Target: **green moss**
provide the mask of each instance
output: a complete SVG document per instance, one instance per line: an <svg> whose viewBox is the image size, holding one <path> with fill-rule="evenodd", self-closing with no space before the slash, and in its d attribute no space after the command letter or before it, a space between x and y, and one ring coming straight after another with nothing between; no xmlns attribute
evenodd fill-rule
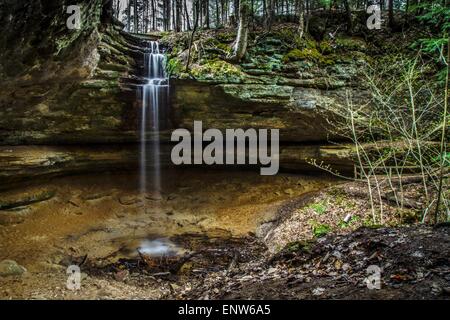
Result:
<svg viewBox="0 0 450 320"><path fill-rule="evenodd" d="M320 202L309 205L309 208L313 209L317 214L322 214L326 212L327 208L325 201L320 201Z"/></svg>
<svg viewBox="0 0 450 320"><path fill-rule="evenodd" d="M312 243L311 241L297 241L289 243L285 247L285 251L293 253L301 251L310 252Z"/></svg>
<svg viewBox="0 0 450 320"><path fill-rule="evenodd" d="M191 74L197 79L202 80L218 80L239 81L242 79L243 75L239 67L222 60L218 59L213 59L215 60L207 61L201 65L194 65L191 70Z"/></svg>
<svg viewBox="0 0 450 320"><path fill-rule="evenodd" d="M325 55L330 54L334 52L334 50L329 41L321 41L319 45L319 49L322 54Z"/></svg>
<svg viewBox="0 0 450 320"><path fill-rule="evenodd" d="M341 48L346 50L355 51L359 51L363 52L366 51L366 44L363 39L355 38L339 38L337 39L336 40L336 44L338 48Z"/></svg>
<svg viewBox="0 0 450 320"><path fill-rule="evenodd" d="M316 50L312 49L304 49L302 50L298 49L294 49L289 52L283 57L283 61L286 62L302 60L309 59L315 60L320 53Z"/></svg>
<svg viewBox="0 0 450 320"><path fill-rule="evenodd" d="M273 37L285 43L290 44L295 43L298 39L298 35L295 29L291 28L280 28L280 29L273 32Z"/></svg>
<svg viewBox="0 0 450 320"><path fill-rule="evenodd" d="M316 222L312 222L311 224L314 236L316 237L320 237L324 236L330 232L331 231L331 227L329 225L325 224L319 224Z"/></svg>
<svg viewBox="0 0 450 320"><path fill-rule="evenodd" d="M111 80L98 79L94 80L87 80L80 83L80 87L82 88L97 89L111 88L115 88L119 85L118 84L117 80Z"/></svg>
<svg viewBox="0 0 450 320"><path fill-rule="evenodd" d="M331 65L335 63L334 59L331 57L324 56L315 48L306 48L301 50L299 49L294 49L289 52L283 57L283 61L286 63L294 61L300 61L305 60L312 61L316 63L326 64L327 65Z"/></svg>
<svg viewBox="0 0 450 320"><path fill-rule="evenodd" d="M219 43L216 44L217 48L218 48L223 51L227 54L231 53L232 49L231 46L230 46L227 44L219 42Z"/></svg>
<svg viewBox="0 0 450 320"><path fill-rule="evenodd" d="M104 70L107 70L120 72L124 72L129 71L129 67L127 65L123 65L115 63L111 63L101 62L98 67Z"/></svg>
<svg viewBox="0 0 450 320"><path fill-rule="evenodd" d="M311 39L306 38L305 40L301 42L301 45L305 47L306 48L312 49L316 49L317 48L317 44L316 41L315 41Z"/></svg>
<svg viewBox="0 0 450 320"><path fill-rule="evenodd" d="M421 219L421 213L413 210L402 210L398 213L400 213L401 221L403 223L410 224L419 222Z"/></svg>
<svg viewBox="0 0 450 320"><path fill-rule="evenodd" d="M377 229L382 227L384 226L376 223L374 223L373 218L371 216L367 216L365 220L363 222L363 226L367 227L368 228Z"/></svg>
<svg viewBox="0 0 450 320"><path fill-rule="evenodd" d="M10 200L0 200L0 210L3 210L10 209L39 202L48 200L54 197L56 193L54 190L45 190L35 194L29 195L25 197L20 199Z"/></svg>
<svg viewBox="0 0 450 320"><path fill-rule="evenodd" d="M225 31L224 32L220 32L216 34L216 39L220 42L230 42L234 41L236 37L236 33L235 32L231 32Z"/></svg>
<svg viewBox="0 0 450 320"><path fill-rule="evenodd" d="M98 24L100 20L102 6L100 5L98 0L94 1L91 1L91 3L86 5L81 5L81 29L75 29L69 31L71 32L66 32L62 33L61 32L62 36L55 36L54 38L56 50L56 56L70 48L75 42L78 39L88 31L94 30ZM55 16L55 19L52 25L57 25L60 23Z"/></svg>

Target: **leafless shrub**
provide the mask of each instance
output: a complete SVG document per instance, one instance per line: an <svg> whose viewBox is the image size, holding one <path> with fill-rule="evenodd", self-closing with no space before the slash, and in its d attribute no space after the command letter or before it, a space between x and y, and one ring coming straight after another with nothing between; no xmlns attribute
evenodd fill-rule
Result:
<svg viewBox="0 0 450 320"><path fill-rule="evenodd" d="M383 201L388 193L397 207L403 208L407 199L404 198L404 185L412 183L420 183L420 193L415 201L422 212L422 221L426 220L431 208L444 212L443 219L447 221L449 209L448 178L449 160L445 158L447 141L444 128L446 121L444 115L447 111L447 89L445 96L441 87L427 78L429 66L418 58L412 60L399 56L390 61L382 61L366 73L367 84L372 98L364 104L356 105L350 91L347 92L347 102L345 106L335 105L331 111L333 115L328 121L335 133L353 142L354 146L355 174L354 179L366 182L374 223L383 223ZM374 202L380 203L379 210L375 210ZM439 202L441 207L435 208ZM439 221L436 215L435 222Z"/></svg>

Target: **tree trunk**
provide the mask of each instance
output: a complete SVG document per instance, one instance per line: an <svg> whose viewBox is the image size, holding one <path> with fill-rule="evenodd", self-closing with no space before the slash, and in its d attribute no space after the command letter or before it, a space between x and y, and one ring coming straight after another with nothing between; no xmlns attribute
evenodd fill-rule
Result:
<svg viewBox="0 0 450 320"><path fill-rule="evenodd" d="M389 0L388 5L388 10L389 26L392 29L394 26L394 19L393 10L394 4L393 0Z"/></svg>
<svg viewBox="0 0 450 320"><path fill-rule="evenodd" d="M219 28L220 24L220 13L219 9L220 9L219 5L219 1L217 0L215 0L215 7L216 17L216 21L215 25L216 29Z"/></svg>
<svg viewBox="0 0 450 320"><path fill-rule="evenodd" d="M128 32L131 32L131 0L128 0L127 15L127 26Z"/></svg>
<svg viewBox="0 0 450 320"><path fill-rule="evenodd" d="M168 0L166 2L166 31L170 30L171 18L171 2L172 1Z"/></svg>
<svg viewBox="0 0 450 320"><path fill-rule="evenodd" d="M101 17L102 23L107 24L109 24L110 23L113 16L113 0L103 0L102 5L102 13Z"/></svg>
<svg viewBox="0 0 450 320"><path fill-rule="evenodd" d="M269 31L270 31L272 26L274 15L275 6L274 5L274 0L267 0L266 11L267 9L266 16L265 25L268 30Z"/></svg>
<svg viewBox="0 0 450 320"><path fill-rule="evenodd" d="M349 0L344 0L344 5L346 13L347 21L347 32L350 33L351 33L353 28L352 17L351 10L349 2Z"/></svg>
<svg viewBox="0 0 450 320"><path fill-rule="evenodd" d="M300 0L298 7L299 13L299 26L298 31L300 39L303 37L305 30L304 11L304 0Z"/></svg>
<svg viewBox="0 0 450 320"><path fill-rule="evenodd" d="M194 24L193 29L189 42L188 55L185 72L188 73L189 71L189 67L191 54L191 50L196 30L197 30L199 20L199 16L201 11L201 6L199 3L200 0L194 0L193 5Z"/></svg>
<svg viewBox="0 0 450 320"><path fill-rule="evenodd" d="M148 21L149 17L148 12L148 0L144 0L143 3L143 33L147 33L148 31Z"/></svg>
<svg viewBox="0 0 450 320"><path fill-rule="evenodd" d="M240 0L239 13L239 21L237 38L236 39L233 50L233 53L230 60L240 62L245 55L247 49L248 41L249 26L250 2L249 0Z"/></svg>
<svg viewBox="0 0 450 320"><path fill-rule="evenodd" d="M134 33L138 33L138 21L137 4L137 0L134 0L133 3L134 11L133 9L134 26Z"/></svg>
<svg viewBox="0 0 450 320"><path fill-rule="evenodd" d="M157 20L156 13L156 7L155 0L152 0L151 5L152 9L151 7L152 13L152 30L155 31L156 29L156 18Z"/></svg>
<svg viewBox="0 0 450 320"><path fill-rule="evenodd" d="M184 7L185 15L187 30L191 30L190 19L188 10L187 5L187 0L184 0Z"/></svg>
<svg viewBox="0 0 450 320"><path fill-rule="evenodd" d="M172 24L172 30L176 31L176 12L175 14L176 6L176 1L174 0L172 1L171 2L171 8ZM169 28L170 30L170 27Z"/></svg>
<svg viewBox="0 0 450 320"><path fill-rule="evenodd" d="M204 0L205 4L205 9L204 7L205 12L205 16L206 18L205 17L206 28L209 29L210 29L210 23L209 6L209 0Z"/></svg>
<svg viewBox="0 0 450 320"><path fill-rule="evenodd" d="M120 19L120 0L115 0L117 1L115 13L117 19Z"/></svg>

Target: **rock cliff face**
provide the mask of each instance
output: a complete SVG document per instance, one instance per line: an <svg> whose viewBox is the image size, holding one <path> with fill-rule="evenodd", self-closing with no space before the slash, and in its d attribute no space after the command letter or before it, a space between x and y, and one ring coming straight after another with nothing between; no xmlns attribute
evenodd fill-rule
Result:
<svg viewBox="0 0 450 320"><path fill-rule="evenodd" d="M31 4L20 1L3 5L1 19L5 28L0 39L1 48L0 67L1 78L0 87L0 143L4 145L37 144L49 144L136 141L136 104L134 82L139 81L134 74L138 74L141 63L143 46L141 39L123 33L119 24L102 24L102 0L82 1L82 21L80 30L69 30L66 26L66 1L36 1Z"/></svg>
<svg viewBox="0 0 450 320"><path fill-rule="evenodd" d="M329 111L337 105L345 105L350 95L354 104L365 104L368 100L368 94L363 83L363 72L369 61L367 44L360 38L346 38L330 41L298 40L300 44L295 44L295 32L289 39L281 41L291 30L287 27L259 40L255 40L245 60L239 65L229 63L214 52L226 48L228 43L213 43L209 40L198 40L196 47L204 47L203 57L199 59L194 57L189 75L185 73L186 51L177 47L172 51L178 52L169 59L169 69L176 80L172 80L172 109L175 126L191 128L194 120L202 120L205 127L222 129L229 128L259 128L280 129L281 140L285 142L306 143L326 142L330 139L338 139L331 133L326 119L331 115ZM227 36L219 33L214 38L223 39ZM304 49L291 49L294 45Z"/></svg>
<svg viewBox="0 0 450 320"><path fill-rule="evenodd" d="M138 142L139 116L140 104L137 84L142 81L144 39L122 32L120 23L102 24L102 1L83 1L82 30L67 30L66 25L66 1L60 0L49 3L42 1L33 2L32 7L25 7L24 1L17 1L8 6L3 5L1 19L5 27L0 39L3 50L0 54L0 143L4 145ZM306 40L302 42L303 49L295 49L289 27L257 41L250 48L246 60L237 66L211 55L192 62L190 76L183 73L182 53L171 43L164 43L172 52L168 66L172 74L171 101L171 121L174 128L180 127L191 128L194 120L203 120L205 128L280 128L281 140L285 142L306 143L327 142L331 137L324 116L329 108L337 104L345 104L348 91L357 103L364 103L366 94L361 82L361 72L367 62L365 42L360 39L339 39L333 42ZM224 50L235 35L226 33L208 38L205 43ZM214 38L225 39L215 44Z"/></svg>
<svg viewBox="0 0 450 320"><path fill-rule="evenodd" d="M44 145L136 143L139 139L139 124L140 102L139 85L142 81L145 41L153 38L131 35L122 31L123 26L117 21L103 23L102 0L82 1L82 29L67 31L65 10L69 1L57 0L50 3L36 0L31 6L25 1L1 2L0 20L5 27L0 37L0 145L6 146L1 155L2 166L9 167L13 161L21 173L19 179L40 174L40 169L44 175L93 170L104 160L87 155L93 150L72 149L68 151L57 149L64 165L59 160L52 164L53 149L32 150L30 159L27 155L28 149L12 148L21 145ZM342 155L339 150L323 147L332 137L326 118L329 108L337 104L345 104L349 93L357 103L365 103L367 93L360 79L362 71L368 60L366 43L360 39L342 39L331 42L302 41L303 50L295 47L284 29L256 41L250 47L247 57L241 64L235 65L208 53L201 59L192 59L190 74L184 73L185 42L179 47L164 37L160 40L169 52L168 68L171 74L170 122L173 128L192 128L194 120L202 120L204 128L253 128L280 129L281 141L281 168L295 170L309 168L306 159L316 158L333 162L338 168L351 169L348 150ZM109 169L115 166L134 166L137 160L132 146L124 151L108 151L105 155ZM206 52L226 51L235 34L224 33L210 37L201 44ZM2 171L3 176L14 181L14 171ZM170 131L162 132L162 141L169 141ZM176 36L183 41L188 33ZM40 156L35 159L32 155L38 152Z"/></svg>
<svg viewBox="0 0 450 320"><path fill-rule="evenodd" d="M324 116L327 108L336 104L346 104L346 88L332 89L325 89L297 86L266 84L207 84L194 81L180 80L172 82L172 112L176 126L192 129L194 120L202 120L204 127L224 130L228 128L254 128L279 129L282 142L325 143L331 138L337 139L327 129L329 125ZM362 100L366 92L353 90L355 95L359 95Z"/></svg>
<svg viewBox="0 0 450 320"><path fill-rule="evenodd" d="M8 189L17 184L38 179L70 174L91 173L96 173L104 171L125 170L138 170L139 150L137 145L119 146L110 144L101 146L96 145L72 146L5 146L0 149L0 180L4 183L0 186L0 190ZM282 170L295 172L313 169L306 160L315 159L319 162L330 163L342 172L351 172L353 168L350 161L351 147L345 148L338 148L331 146L310 145L300 146L282 146L280 152L280 165ZM162 167L171 165L170 156L170 146L163 146L160 151Z"/></svg>

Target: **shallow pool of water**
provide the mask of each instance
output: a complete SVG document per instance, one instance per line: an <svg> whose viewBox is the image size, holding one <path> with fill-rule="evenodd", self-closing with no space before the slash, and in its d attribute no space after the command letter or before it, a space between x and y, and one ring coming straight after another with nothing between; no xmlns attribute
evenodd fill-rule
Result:
<svg viewBox="0 0 450 320"><path fill-rule="evenodd" d="M196 170L170 169L161 173L161 190L141 193L138 173L113 173L64 177L45 181L36 181L28 185L2 192L0 196L4 199L25 197L47 190L56 194L50 199L10 210L0 211L0 259L14 259L29 269L39 271L60 263L64 259L86 255L92 258L112 261L124 257L135 256L139 249L150 254L175 254L184 250L168 240L172 236L187 234L198 234L221 238L245 236L256 231L260 224L274 219L280 206L290 199L295 199L308 192L320 189L336 182L331 178L294 175L260 176L258 172L233 170L225 171L200 169Z"/></svg>

